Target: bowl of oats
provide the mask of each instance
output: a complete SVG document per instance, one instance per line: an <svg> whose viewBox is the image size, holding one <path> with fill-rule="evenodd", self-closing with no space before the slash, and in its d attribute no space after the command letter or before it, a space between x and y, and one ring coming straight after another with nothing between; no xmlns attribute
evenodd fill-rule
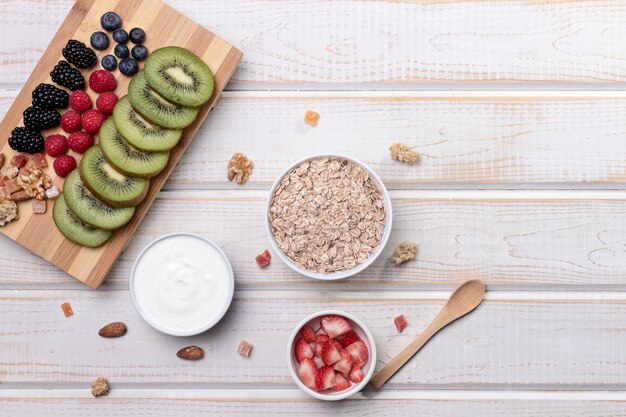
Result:
<svg viewBox="0 0 626 417"><path fill-rule="evenodd" d="M339 155L316 155L301 160L288 167L273 184L266 206L266 228L272 247L279 258L295 271L310 278L325 280L336 280L346 278L361 272L377 259L388 241L392 225L392 209L389 195L382 181L374 171L362 162L350 157Z"/></svg>

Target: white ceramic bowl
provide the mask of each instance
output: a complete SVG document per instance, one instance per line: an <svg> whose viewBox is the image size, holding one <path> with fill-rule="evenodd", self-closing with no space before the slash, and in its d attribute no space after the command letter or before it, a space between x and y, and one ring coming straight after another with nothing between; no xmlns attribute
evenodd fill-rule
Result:
<svg viewBox="0 0 626 417"><path fill-rule="evenodd" d="M368 166L362 162L353 158L338 154L318 154L302 159L294 163L285 169L272 185L265 209L265 221L266 231L272 247L277 256L292 269L298 273L305 276L316 279L329 281L343 279L354 275L364 270L378 258L384 249L388 241L392 228L392 222L393 218L391 201L388 192L379 176ZM284 176L290 171L305 162L326 157L334 157L344 159L351 162L365 170L374 181L380 190L385 203L386 222L381 241L377 250L371 254L367 260L351 269L330 273L323 273L311 271L300 267L293 262L279 247L272 232L269 217L269 213L274 193Z"/></svg>
<svg viewBox="0 0 626 417"><path fill-rule="evenodd" d="M205 237L191 233L185 233L181 232L168 234L155 239L151 242L140 252L133 265L130 280L130 293L133 304L136 310L145 321L154 328L166 334L174 336L193 336L204 332L218 323L226 313L231 304L234 293L234 285L235 287L234 274L231 265L227 257L220 247ZM155 321L140 308L135 291L134 285L136 269L143 255L153 246L157 243L169 238L178 236L185 236L199 239L207 243L215 249L221 256L225 262L229 273L228 282L229 286L228 291L228 300L218 314L212 317L207 317L206 323L192 330L180 330L166 327Z"/></svg>
<svg viewBox="0 0 626 417"><path fill-rule="evenodd" d="M314 398L327 401L338 401L350 397L363 389L367 385L373 374L375 368L377 353L375 343L372 335L366 326L357 318L353 315L344 311L336 310L325 310L311 315L300 322L293 331L288 342L287 349L287 364L291 375L296 385L306 393ZM298 333L305 324L309 324L315 331L319 326L319 318L326 315L337 315L345 317L351 324L352 328L357 334L367 345L369 352L369 357L367 362L362 368L365 375L363 379L360 383L352 385L349 389L342 391L329 391L321 393L309 388L301 381L297 371L298 362L295 357L294 346L295 342L298 337Z"/></svg>

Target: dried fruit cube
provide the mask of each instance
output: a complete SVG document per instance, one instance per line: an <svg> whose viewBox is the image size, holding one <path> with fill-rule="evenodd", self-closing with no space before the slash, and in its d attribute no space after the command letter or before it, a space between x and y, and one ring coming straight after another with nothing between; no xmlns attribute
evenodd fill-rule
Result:
<svg viewBox="0 0 626 417"><path fill-rule="evenodd" d="M69 317L73 315L74 313L72 308L69 302L64 302L61 306L63 312L65 316L65 317Z"/></svg>
<svg viewBox="0 0 626 417"><path fill-rule="evenodd" d="M47 206L45 200L38 200L36 199L32 201L32 205L33 213L36 214L44 214L46 211Z"/></svg>
<svg viewBox="0 0 626 417"><path fill-rule="evenodd" d="M9 200L10 196L10 194L5 186L0 186L0 203Z"/></svg>
<svg viewBox="0 0 626 417"><path fill-rule="evenodd" d="M33 163L36 168L44 168L48 166L48 164L45 155L42 153L36 153L32 155L32 157Z"/></svg>
<svg viewBox="0 0 626 417"><path fill-rule="evenodd" d="M18 178L13 178L6 181L5 180L5 185L9 192L9 194L13 194L23 189L22 188L17 179Z"/></svg>
<svg viewBox="0 0 626 417"><path fill-rule="evenodd" d="M11 201L18 202L29 200L33 197L29 196L27 192L23 190L22 190L15 193L11 194L10 199Z"/></svg>
<svg viewBox="0 0 626 417"><path fill-rule="evenodd" d="M29 158L28 155L24 154L17 154L11 159L10 164L13 166L20 168L24 167L28 162Z"/></svg>
<svg viewBox="0 0 626 417"><path fill-rule="evenodd" d="M271 259L271 255L268 250L266 250L261 254L255 257L256 262L259 267L263 268L270 264Z"/></svg>
<svg viewBox="0 0 626 417"><path fill-rule="evenodd" d="M398 333L400 333L406 328L407 324L406 320L403 314L398 316L394 318L394 323Z"/></svg>
<svg viewBox="0 0 626 417"><path fill-rule="evenodd" d="M4 164L5 158L5 157L4 153L0 153L0 168L2 168Z"/></svg>
<svg viewBox="0 0 626 417"><path fill-rule="evenodd" d="M241 340L241 341L238 347L238 354L245 357L249 357L253 346L245 340Z"/></svg>
<svg viewBox="0 0 626 417"><path fill-rule="evenodd" d="M59 191L57 187L53 185L54 186L52 186L46 190L46 195L48 199L52 199L56 198L59 194Z"/></svg>
<svg viewBox="0 0 626 417"><path fill-rule="evenodd" d="M307 111L304 118L305 122L311 126L317 126L318 122L320 118L320 114L316 112L311 110L307 110Z"/></svg>

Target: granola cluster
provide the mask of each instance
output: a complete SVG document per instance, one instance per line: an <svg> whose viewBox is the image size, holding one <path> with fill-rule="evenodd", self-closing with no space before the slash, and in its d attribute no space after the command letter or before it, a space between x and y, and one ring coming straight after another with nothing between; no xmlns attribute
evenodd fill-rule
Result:
<svg viewBox="0 0 626 417"><path fill-rule="evenodd" d="M419 153L410 149L407 145L400 143L395 143L390 146L390 153L391 159L404 163L409 164L416 164L419 160Z"/></svg>
<svg viewBox="0 0 626 417"><path fill-rule="evenodd" d="M245 184L248 180L253 168L253 162L244 155L240 153L235 153L231 158L228 165L228 169L227 173L229 182L234 180L237 184L241 185Z"/></svg>
<svg viewBox="0 0 626 417"><path fill-rule="evenodd" d="M396 264L401 264L407 261L415 259L417 249L417 245L410 241L405 241L398 245L394 251L392 259Z"/></svg>

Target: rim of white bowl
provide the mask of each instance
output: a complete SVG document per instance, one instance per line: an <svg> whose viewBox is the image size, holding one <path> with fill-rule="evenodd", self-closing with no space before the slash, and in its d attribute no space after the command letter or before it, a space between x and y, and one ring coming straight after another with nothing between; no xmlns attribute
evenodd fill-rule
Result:
<svg viewBox="0 0 626 417"><path fill-rule="evenodd" d="M320 280L329 281L344 279L359 273L366 269L380 256L388 242L392 230L393 214L391 201L389 193L380 177L368 165L357 159L341 154L322 153L303 158L287 167L277 178L272 185L265 206L265 228L272 248L279 258L293 270L298 273L307 277ZM281 181L288 172L305 162L326 157L345 159L355 164L365 170L374 181L381 191L385 204L386 222L382 237L376 252L372 253L368 259L362 263L348 270L330 273L322 273L307 270L296 265L279 247L272 232L269 217L269 213L273 195Z"/></svg>
<svg viewBox="0 0 626 417"><path fill-rule="evenodd" d="M197 234L186 232L175 232L158 237L145 246L135 260L131 271L130 282L130 292L132 301L135 309L143 319L151 326L162 333L174 336L183 337L198 335L208 330L217 324L224 316L230 307L234 294L234 289L235 285L233 269L227 256L219 246L207 238ZM186 236L199 239L207 243L216 249L225 262L229 273L229 289L228 300L220 312L204 325L192 330L182 331L165 327L154 321L139 307L136 297L134 287L135 273L139 262L146 252L153 246L159 242L176 236Z"/></svg>
<svg viewBox="0 0 626 417"><path fill-rule="evenodd" d="M287 364L292 378L298 387L306 393L314 398L326 401L337 401L345 399L361 391L369 382L375 369L377 354L375 342L373 336L367 327L362 321L352 314L344 311L331 309L332 310L324 310L310 315L304 319L296 326L289 339L287 347ZM304 325L317 318L325 315L339 315L345 317L357 325L366 336L369 352L369 356L367 364L369 368L363 379L360 383L354 385L348 390L334 394L323 394L313 390L306 386L300 379L295 369L293 347L296 338L300 330Z"/></svg>

